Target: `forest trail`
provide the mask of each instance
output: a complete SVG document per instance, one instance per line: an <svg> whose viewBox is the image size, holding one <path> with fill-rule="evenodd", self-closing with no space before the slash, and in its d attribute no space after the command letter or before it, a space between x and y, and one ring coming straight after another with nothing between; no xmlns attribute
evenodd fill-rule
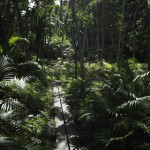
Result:
<svg viewBox="0 0 150 150"><path fill-rule="evenodd" d="M55 95L54 99L55 113L55 117L56 133L56 142L57 150L76 150L75 146L72 144L71 140L71 136L76 134L75 129L73 125L73 123L70 119L71 117L70 113L68 109L68 105L66 104L65 99L63 96L63 91L61 87L62 86L55 85L53 89Z"/></svg>

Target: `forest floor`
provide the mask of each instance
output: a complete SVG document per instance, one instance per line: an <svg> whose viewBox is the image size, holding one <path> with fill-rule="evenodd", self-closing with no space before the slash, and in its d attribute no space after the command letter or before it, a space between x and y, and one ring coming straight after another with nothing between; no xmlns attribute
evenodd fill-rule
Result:
<svg viewBox="0 0 150 150"><path fill-rule="evenodd" d="M55 116L56 134L56 144L57 150L75 150L75 146L73 144L71 139L73 135L76 135L76 132L73 121L71 119L71 115L69 111L68 106L65 101L65 97L63 95L63 91L61 87L56 85L53 89L55 95L54 100L55 112Z"/></svg>

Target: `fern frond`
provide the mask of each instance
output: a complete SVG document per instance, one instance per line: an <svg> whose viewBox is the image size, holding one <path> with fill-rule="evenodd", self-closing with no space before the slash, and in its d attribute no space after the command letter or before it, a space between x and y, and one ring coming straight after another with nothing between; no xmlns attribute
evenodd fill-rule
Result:
<svg viewBox="0 0 150 150"><path fill-rule="evenodd" d="M1 119L6 120L8 118L12 117L13 110L9 111L6 111L8 112L2 111L0 111L0 117Z"/></svg>
<svg viewBox="0 0 150 150"><path fill-rule="evenodd" d="M14 110L18 112L19 110L24 108L24 105L20 103L17 99L9 98L8 99L4 99L0 105L0 109L6 111Z"/></svg>
<svg viewBox="0 0 150 150"><path fill-rule="evenodd" d="M124 140L132 135L133 135L133 131L130 131L125 134L126 135L120 136L115 136L115 134L113 130L109 128L104 128L106 129L103 129L97 133L96 138L97 143L101 143L105 145L105 149L107 147L114 142L116 142Z"/></svg>
<svg viewBox="0 0 150 150"><path fill-rule="evenodd" d="M6 56L2 56L0 59L0 81L3 80L9 80L15 77L16 75L16 69L14 68L12 60L8 57Z"/></svg>

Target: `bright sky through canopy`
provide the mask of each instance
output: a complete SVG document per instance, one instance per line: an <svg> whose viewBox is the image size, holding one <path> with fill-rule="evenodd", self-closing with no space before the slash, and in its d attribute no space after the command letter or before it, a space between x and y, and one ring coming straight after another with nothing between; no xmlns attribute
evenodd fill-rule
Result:
<svg viewBox="0 0 150 150"><path fill-rule="evenodd" d="M55 4L60 5L60 0L55 0Z"/></svg>
<svg viewBox="0 0 150 150"><path fill-rule="evenodd" d="M29 0L29 7L32 8L33 8L35 4L34 0Z"/></svg>
<svg viewBox="0 0 150 150"><path fill-rule="evenodd" d="M35 4L34 0L29 0L29 7L32 8L33 8ZM55 4L60 5L60 0L55 0Z"/></svg>

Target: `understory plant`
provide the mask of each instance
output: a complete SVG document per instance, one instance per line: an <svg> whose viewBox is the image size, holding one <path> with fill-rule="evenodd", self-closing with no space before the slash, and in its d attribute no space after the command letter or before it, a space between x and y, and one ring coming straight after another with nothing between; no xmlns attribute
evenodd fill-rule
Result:
<svg viewBox="0 0 150 150"><path fill-rule="evenodd" d="M79 79L73 80L68 83L66 87L67 101L70 107L70 110L74 118L74 122L76 125L79 136L75 138L81 143L76 147L83 147L89 150L100 150L98 149L107 150L142 150L140 149L148 150L150 143L149 144L150 138L150 115L149 111L150 107L150 72L146 71L145 66L141 64L129 61L123 61L116 64L110 64L105 62L101 65L97 64L92 64L86 67L86 77L85 81Z"/></svg>
<svg viewBox="0 0 150 150"><path fill-rule="evenodd" d="M18 56L18 58L25 58L23 59L14 60L15 56L11 55L12 57L2 55L0 58L0 149L4 150L9 149L25 149L29 150L54 149L55 147L55 135L54 118L53 101L53 97L52 90L50 86L51 81L46 77L48 76L46 71L42 70L42 66L37 62L32 61L23 54Z"/></svg>

